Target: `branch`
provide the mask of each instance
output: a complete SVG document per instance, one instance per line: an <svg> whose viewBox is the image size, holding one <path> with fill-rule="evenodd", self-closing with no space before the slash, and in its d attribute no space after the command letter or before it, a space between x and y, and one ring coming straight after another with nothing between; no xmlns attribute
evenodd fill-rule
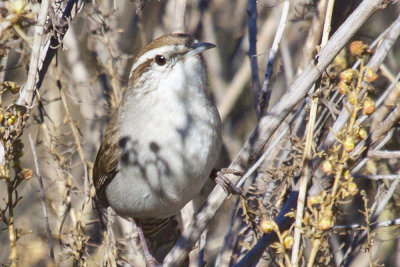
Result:
<svg viewBox="0 0 400 267"><path fill-rule="evenodd" d="M396 225L400 225L400 218L397 218L397 219L380 222L372 223L370 226L370 230L373 230L379 228L388 227ZM351 231L356 230L362 227L363 227L363 225L357 224L353 224L351 225L347 225L335 226L334 225L333 230L338 232L341 231Z"/></svg>
<svg viewBox="0 0 400 267"><path fill-rule="evenodd" d="M44 191L43 180L40 171L39 164L33 139L31 135L29 134L28 136L33 156L36 172L36 174L38 177L40 189L40 195L43 214L44 216L46 229L50 252L50 257L53 264L55 264L54 249L51 231L49 223L48 213L47 211L45 195Z"/></svg>
<svg viewBox="0 0 400 267"><path fill-rule="evenodd" d="M268 61L264 80L263 85L261 89L258 94L257 110L258 110L260 114L268 109L268 105L271 94L272 89L270 89L270 79L272 75L273 67L281 40L287 23L287 19L289 11L290 5L290 0L285 0L278 29L276 33L272 47L269 53Z"/></svg>
<svg viewBox="0 0 400 267"><path fill-rule="evenodd" d="M352 175L356 178L361 178L375 180L380 180L384 179L389 180L395 180L400 179L400 175L371 175L366 175L354 174L356 175Z"/></svg>
<svg viewBox="0 0 400 267"><path fill-rule="evenodd" d="M38 77L38 69L42 44L44 37L44 33L45 25L48 14L49 4L49 0L43 0L41 5L34 35L34 39L32 49L27 80L25 84L20 93L20 96L17 102L17 104L21 105L25 103L26 106L30 107L32 102L35 88L36 81Z"/></svg>
<svg viewBox="0 0 400 267"><path fill-rule="evenodd" d="M377 159L381 159L385 158L390 159L396 159L400 158L400 151L394 151L380 150L376 151L372 150L373 151L368 151L367 156L367 157Z"/></svg>
<svg viewBox="0 0 400 267"><path fill-rule="evenodd" d="M49 66L63 38L69 27L69 24L82 9L85 2L84 0L69 0L66 5L65 8L60 17L57 21L52 21L52 23L56 28L53 32L53 34L49 36L44 40L43 32L45 23L47 16L48 4L48 0L44 0L42 4L39 18L37 31L35 31L35 36L28 77L27 81L20 93L19 97L16 104L31 108L33 100L37 90L39 89ZM55 4L60 7L61 3Z"/></svg>
<svg viewBox="0 0 400 267"><path fill-rule="evenodd" d="M256 46L257 40L257 0L248 0L248 27L249 49L248 54L250 62L251 73L252 91L256 97L261 87L258 74L257 49L257 44ZM260 111L257 105L256 110L257 113L260 117Z"/></svg>

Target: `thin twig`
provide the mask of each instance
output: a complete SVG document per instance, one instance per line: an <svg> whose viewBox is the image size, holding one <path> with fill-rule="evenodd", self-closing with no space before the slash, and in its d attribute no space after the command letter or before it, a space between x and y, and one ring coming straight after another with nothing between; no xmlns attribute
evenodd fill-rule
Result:
<svg viewBox="0 0 400 267"><path fill-rule="evenodd" d="M78 154L83 166L84 174L84 190L86 198L86 201L83 202L86 203L90 200L89 189L89 183L90 183L89 179L88 168L80 141L79 137L79 133L77 129L77 127L71 117L64 90L63 88L60 88L60 92L61 98L68 122L72 131L73 136ZM82 209L84 208L83 206Z"/></svg>
<svg viewBox="0 0 400 267"><path fill-rule="evenodd" d="M248 0L248 13L249 17L248 22L248 29L249 49L248 54L250 62L251 73L251 77L252 91L256 97L261 87L258 74L257 50L256 42L257 42L257 0ZM256 111L258 115L260 115L260 111L256 105Z"/></svg>
<svg viewBox="0 0 400 267"><path fill-rule="evenodd" d="M396 151L378 150L372 150L367 152L367 157L377 159L384 159L382 158L391 159L396 159L400 158L400 151Z"/></svg>
<svg viewBox="0 0 400 267"><path fill-rule="evenodd" d="M400 218L396 218L398 219L384 221L382 222L371 223L370 226L370 230L378 229L379 228L388 227L396 225L400 225ZM348 231L352 231L360 229L364 225L357 224L354 224L350 225L337 225L333 227L333 230L337 232Z"/></svg>
<svg viewBox="0 0 400 267"><path fill-rule="evenodd" d="M218 110L220 114L221 120L224 121L227 117L233 108L237 100L241 94L243 90L251 75L250 70L250 62L246 60L236 72L232 80L229 84L227 88L224 96L218 104ZM278 12L276 8L273 12L264 23L261 29L258 34L257 41L258 39L258 46L260 51L266 50L271 41L273 37L273 30L277 27L275 19L275 12Z"/></svg>
<svg viewBox="0 0 400 267"><path fill-rule="evenodd" d="M301 178L300 183L299 195L297 203L295 223L294 236L294 243L292 251L291 260L293 267L298 266L299 262L299 252L301 237L301 229L303 220L303 216L305 203L305 199L307 190L307 186L311 176L310 166L312 157L312 148L314 132L314 128L316 119L318 102L318 98L314 97L311 103L311 107L310 111L309 120L306 130L306 139L303 157L303 169Z"/></svg>
<svg viewBox="0 0 400 267"><path fill-rule="evenodd" d="M290 0L285 0L283 6L280 20L278 28L274 39L273 44L269 53L268 61L265 75L263 85L258 94L257 110L258 110L260 114L268 109L268 105L271 94L270 79L272 75L273 67L279 47L284 31L286 27L290 6Z"/></svg>
<svg viewBox="0 0 400 267"><path fill-rule="evenodd" d="M28 136L33 156L36 172L37 178L38 176L40 190L40 194L42 209L44 217L46 229L49 246L50 252L49 250L51 260L53 264L55 264L54 249L52 237L51 230L49 223L49 219L46 204L44 188L43 183L43 179L40 172L39 164L33 139L32 138L31 134L28 134Z"/></svg>
<svg viewBox="0 0 400 267"><path fill-rule="evenodd" d="M393 180L400 179L400 175L389 175L391 174L385 175L370 175L354 174L353 176L356 178L370 179L373 180Z"/></svg>

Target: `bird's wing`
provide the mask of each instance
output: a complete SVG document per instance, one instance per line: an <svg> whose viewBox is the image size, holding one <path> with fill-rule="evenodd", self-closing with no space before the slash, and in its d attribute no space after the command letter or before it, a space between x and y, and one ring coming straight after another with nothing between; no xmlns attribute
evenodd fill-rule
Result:
<svg viewBox="0 0 400 267"><path fill-rule="evenodd" d="M114 127L109 124L106 128L102 142L96 157L93 170L93 181L95 188L97 197L100 203L104 207L108 207L109 205L105 194L105 190L107 186L112 180L118 172L117 168L118 162L118 129Z"/></svg>

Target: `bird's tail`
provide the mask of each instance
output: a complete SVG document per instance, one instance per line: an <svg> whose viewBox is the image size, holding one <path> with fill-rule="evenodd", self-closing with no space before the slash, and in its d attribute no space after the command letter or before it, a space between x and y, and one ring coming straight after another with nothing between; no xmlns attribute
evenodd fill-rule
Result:
<svg viewBox="0 0 400 267"><path fill-rule="evenodd" d="M140 220L142 226L143 232L146 238L149 249L157 261L162 262L165 257L175 244L181 235L181 230L176 216L174 216L164 219L154 219Z"/></svg>

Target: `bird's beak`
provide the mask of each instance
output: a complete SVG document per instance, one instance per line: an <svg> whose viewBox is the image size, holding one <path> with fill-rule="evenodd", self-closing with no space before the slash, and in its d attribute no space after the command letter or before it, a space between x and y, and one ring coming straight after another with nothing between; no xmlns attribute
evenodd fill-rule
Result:
<svg viewBox="0 0 400 267"><path fill-rule="evenodd" d="M195 43L190 46L191 50L185 54L185 57L191 57L203 52L209 49L216 47L214 44L210 43Z"/></svg>

